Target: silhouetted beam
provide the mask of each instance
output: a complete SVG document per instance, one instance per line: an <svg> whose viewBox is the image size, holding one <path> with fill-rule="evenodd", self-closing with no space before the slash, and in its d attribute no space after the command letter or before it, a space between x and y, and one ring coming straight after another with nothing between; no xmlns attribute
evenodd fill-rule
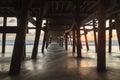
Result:
<svg viewBox="0 0 120 80"><path fill-rule="evenodd" d="M96 32L95 23L96 23L94 19L93 20L93 30L94 36L95 48L96 53L97 51L97 45L98 47L97 43L97 39Z"/></svg>
<svg viewBox="0 0 120 80"><path fill-rule="evenodd" d="M46 40L46 49L47 49L49 45L49 41L50 35L48 33Z"/></svg>
<svg viewBox="0 0 120 80"><path fill-rule="evenodd" d="M27 1L26 3L26 0L25 1L21 1L23 2L17 4L21 4L19 6L19 8L17 11L17 15L18 13L17 19L19 19L18 24L18 30L16 34L16 36L13 52L11 62L9 74L12 75L18 75L20 73L21 65L21 60L23 56L24 52L25 40L27 27L28 21L28 8L29 10L32 2L32 0L27 0Z"/></svg>
<svg viewBox="0 0 120 80"><path fill-rule="evenodd" d="M113 9L111 12L107 13L107 17L109 17L113 15L118 14L120 13L120 9L116 10L113 11Z"/></svg>
<svg viewBox="0 0 120 80"><path fill-rule="evenodd" d="M61 38L61 46L63 49L63 38Z"/></svg>
<svg viewBox="0 0 120 80"><path fill-rule="evenodd" d="M10 73L9 71L10 75L15 75L20 73L21 60L23 56L24 52L25 37L27 22L27 18L26 20L27 16L26 18L27 14L28 13L25 13L21 14L23 13L19 14L19 19L18 17L19 21L18 26L19 31L18 29L16 36L15 43L13 51L11 64L10 69Z"/></svg>
<svg viewBox="0 0 120 80"><path fill-rule="evenodd" d="M66 33L65 36L65 50L68 50L68 33Z"/></svg>
<svg viewBox="0 0 120 80"><path fill-rule="evenodd" d="M32 53L32 59L37 59L38 48L40 35L41 31L42 23L42 18L41 17L37 17L36 20L36 33L35 38L34 45Z"/></svg>
<svg viewBox="0 0 120 80"><path fill-rule="evenodd" d="M80 34L80 28L79 30L80 26L79 28L80 25L77 25L76 32L77 30L77 58L82 58L81 51L82 46L81 41L81 40L80 37L81 39Z"/></svg>
<svg viewBox="0 0 120 80"><path fill-rule="evenodd" d="M44 53L44 49L46 41L47 34L47 30L45 30L44 35L42 47L42 53Z"/></svg>
<svg viewBox="0 0 120 80"><path fill-rule="evenodd" d="M6 39L6 34L7 33L3 32L2 41L2 54L6 53L5 52ZM4 17L4 22L3 20L4 23L3 24L5 29L7 21L7 17Z"/></svg>
<svg viewBox="0 0 120 80"><path fill-rule="evenodd" d="M60 38L60 46L63 47L63 38Z"/></svg>
<svg viewBox="0 0 120 80"><path fill-rule="evenodd" d="M109 25L110 29L109 27L109 47L108 50L109 48L108 52L111 53L112 47L112 27L111 29L112 25L112 19L108 19L110 20L109 23L110 27Z"/></svg>
<svg viewBox="0 0 120 80"><path fill-rule="evenodd" d="M72 35L73 33L73 53L75 53L75 26L73 29Z"/></svg>
<svg viewBox="0 0 120 80"><path fill-rule="evenodd" d="M74 26L74 24L72 24L70 28L65 30L65 33L67 33L71 31L72 31L72 30Z"/></svg>
<svg viewBox="0 0 120 80"><path fill-rule="evenodd" d="M75 17L73 16L64 15L58 16L52 15L54 16L50 15L48 16L44 16L43 18L47 19L45 18L52 19L73 19Z"/></svg>
<svg viewBox="0 0 120 80"><path fill-rule="evenodd" d="M84 34L86 45L87 51L89 51L89 48L87 36L87 31L85 30L85 26L83 26L84 32L86 34Z"/></svg>
<svg viewBox="0 0 120 80"><path fill-rule="evenodd" d="M57 2L62 1L73 1L71 0L48 0L48 2L57 1Z"/></svg>
<svg viewBox="0 0 120 80"><path fill-rule="evenodd" d="M36 27L27 27L27 29L36 29Z"/></svg>
<svg viewBox="0 0 120 80"><path fill-rule="evenodd" d="M79 13L80 9L80 6L79 8L80 2L80 0L74 0L76 1L75 4L76 7L75 12L75 18L76 24L77 38L77 58L82 58L82 57L81 53L82 55L81 51L82 47L80 33L80 28L82 24L81 23L82 20L78 17L80 12Z"/></svg>
<svg viewBox="0 0 120 80"><path fill-rule="evenodd" d="M48 26L61 26L70 25L72 23L62 23L58 24L54 23L49 23Z"/></svg>
<svg viewBox="0 0 120 80"><path fill-rule="evenodd" d="M1 27L0 28L0 33L17 33L18 29L18 27L8 27L10 26L4 27L5 26Z"/></svg>
<svg viewBox="0 0 120 80"><path fill-rule="evenodd" d="M105 32L105 28L106 24L105 26L106 20L106 6L105 2L106 4L105 0L99 0L98 13L99 26L98 27L98 47L97 60L97 70L100 71L105 71L106 69L106 45Z"/></svg>
<svg viewBox="0 0 120 80"><path fill-rule="evenodd" d="M98 11L97 11L93 13L86 18L82 21L82 24L86 23L91 20L97 18Z"/></svg>
<svg viewBox="0 0 120 80"><path fill-rule="evenodd" d="M31 18L31 15L28 16L29 18L28 17L29 21L30 22L34 25L36 26L36 22L33 18L32 16Z"/></svg>
<svg viewBox="0 0 120 80"><path fill-rule="evenodd" d="M98 18L97 13L98 15L98 9L97 11L91 14L86 18L82 21L82 25L83 24L93 19L97 19ZM106 15L106 19L109 17L118 13L120 13L120 12L119 8L118 10L115 10L110 12L108 11ZM108 10L109 10L109 9L108 8Z"/></svg>

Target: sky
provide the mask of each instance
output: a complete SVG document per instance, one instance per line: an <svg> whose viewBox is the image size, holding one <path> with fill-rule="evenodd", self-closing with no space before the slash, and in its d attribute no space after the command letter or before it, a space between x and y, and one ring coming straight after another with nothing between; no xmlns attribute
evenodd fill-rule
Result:
<svg viewBox="0 0 120 80"><path fill-rule="evenodd" d="M8 17L7 20L7 26L12 26L10 27L14 26L17 26L17 19L14 17ZM29 30L29 34L27 34L27 39L34 39L35 35L35 30ZM94 36L93 31L89 31L91 32L88 32L87 36L89 41L93 41L94 39L93 34ZM12 34L7 34L7 39L14 39L15 37L15 33L14 35ZM113 29L113 35L112 39L115 40L117 40L116 33L115 29L114 31ZM3 26L3 19L4 18L0 17L0 26ZM109 34L108 36L109 32L107 30L106 32L106 38L108 41L109 38ZM32 25L29 21L28 26L30 27L34 27L36 26ZM43 39L43 36L44 32L42 30L41 34L42 36L41 35L40 39ZM109 22L107 19L106 23L106 27L109 27ZM85 41L85 40L84 36L81 36L81 40L84 41ZM90 29L93 27L90 26L85 27ZM46 22L44 20L42 26L45 26L43 24ZM35 19L35 18L34 17L34 19Z"/></svg>

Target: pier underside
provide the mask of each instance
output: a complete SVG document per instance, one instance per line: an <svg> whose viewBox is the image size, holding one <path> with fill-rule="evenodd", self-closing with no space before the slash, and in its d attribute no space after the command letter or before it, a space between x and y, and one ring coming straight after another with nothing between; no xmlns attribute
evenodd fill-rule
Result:
<svg viewBox="0 0 120 80"><path fill-rule="evenodd" d="M119 80L120 74L120 54L116 53L113 54L113 47L117 47L120 51L120 0L0 0L0 80ZM9 41L13 42L8 46L12 46L13 51L8 53L5 51L9 48L6 47ZM15 35L15 39L12 39L12 36L8 36L6 35L11 34ZM27 50L28 45L31 48L28 54ZM17 25L12 25L7 23L12 23ZM114 43L114 38L118 44ZM29 37L31 34L32 38L30 40ZM91 35L93 37L91 41L90 39ZM94 46L93 50L90 49ZM82 45L84 41L85 45ZM84 36L84 40L82 40L83 38ZM11 48L8 49L11 50Z"/></svg>
<svg viewBox="0 0 120 80"><path fill-rule="evenodd" d="M113 55L106 54L107 56L107 61L106 59L107 64L107 68L106 72L98 72L96 67L97 65L96 53L91 50L91 49L87 52L86 52L83 47L82 52L83 58L81 59L77 59L75 56L78 54L73 54L71 51L71 45L68 46L68 51L67 51L63 48L58 45L60 44L55 43L51 43L53 44L49 45L47 51L46 49L44 55L41 55L41 53L38 54L38 59L36 60L31 60L28 52L27 57L25 61L23 62L22 63L21 68L22 66L20 75L16 76L9 76L8 74L10 63L10 55L6 54L5 56L0 56L0 80L119 80L120 76L120 61L120 57L119 59L120 54L116 53L112 54Z"/></svg>

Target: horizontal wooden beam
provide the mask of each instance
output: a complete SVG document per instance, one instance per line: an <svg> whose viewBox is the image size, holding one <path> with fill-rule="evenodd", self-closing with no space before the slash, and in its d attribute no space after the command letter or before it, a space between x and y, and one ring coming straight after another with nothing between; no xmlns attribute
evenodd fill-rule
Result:
<svg viewBox="0 0 120 80"><path fill-rule="evenodd" d="M19 30L18 29L17 27L13 27L9 26L11 27L0 27L0 33L15 33Z"/></svg>
<svg viewBox="0 0 120 80"><path fill-rule="evenodd" d="M0 33L17 33L18 29L18 27L16 26L8 26L6 27L0 26ZM36 27L27 27L27 29L36 29Z"/></svg>

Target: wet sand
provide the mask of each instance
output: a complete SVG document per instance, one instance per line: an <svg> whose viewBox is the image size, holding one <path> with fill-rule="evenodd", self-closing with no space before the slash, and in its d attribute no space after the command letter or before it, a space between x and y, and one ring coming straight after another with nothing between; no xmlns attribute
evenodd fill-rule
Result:
<svg viewBox="0 0 120 80"><path fill-rule="evenodd" d="M27 54L27 58L23 63L22 61L21 71L20 75L16 76L9 76L8 74L10 63L11 58L10 56L12 55L7 55L7 52L5 56L0 56L0 80L119 80L120 78L120 54L118 53L112 53L112 55L106 54L107 56L107 61L106 59L107 65L107 71L105 72L97 72L96 67L97 60L96 57L96 53L92 51L86 52L88 51L84 50L82 52L83 58L81 59L77 59L76 57L76 53L74 56L70 48L69 49L68 51L65 51L65 49L60 47L58 44L52 43L45 52L45 55L40 55L43 53L39 53L38 60L35 61L30 59L30 54L31 54L30 52L28 56Z"/></svg>

